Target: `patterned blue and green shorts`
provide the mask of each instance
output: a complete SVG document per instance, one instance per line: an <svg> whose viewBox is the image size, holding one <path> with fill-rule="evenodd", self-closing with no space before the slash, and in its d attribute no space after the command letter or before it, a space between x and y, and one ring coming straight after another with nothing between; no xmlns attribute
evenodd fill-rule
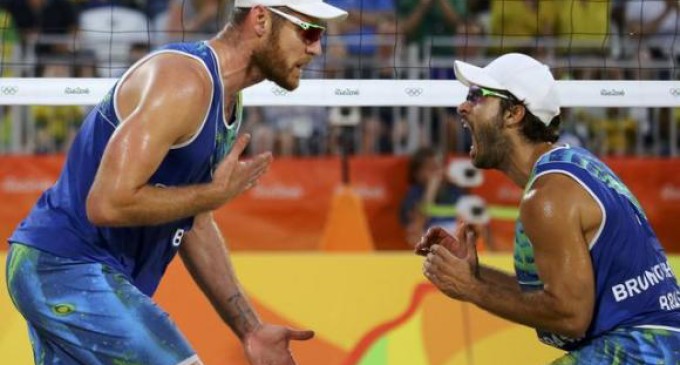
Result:
<svg viewBox="0 0 680 365"><path fill-rule="evenodd" d="M563 357L551 363L551 365L680 365L680 329L666 329L661 327L651 328L644 328L636 327L634 328L617 329L595 339L591 342L579 349L571 352Z"/></svg>
<svg viewBox="0 0 680 365"><path fill-rule="evenodd" d="M13 243L7 259L7 285L14 304L27 321L36 364L55 365L87 364L92 365L168 365L189 364L199 360L197 355L166 313L128 281L123 275L101 264L62 258L24 245Z"/></svg>

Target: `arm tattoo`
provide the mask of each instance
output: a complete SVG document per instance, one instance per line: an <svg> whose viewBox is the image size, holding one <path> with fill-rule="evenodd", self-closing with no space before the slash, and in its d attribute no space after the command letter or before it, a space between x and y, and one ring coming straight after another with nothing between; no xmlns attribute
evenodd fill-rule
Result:
<svg viewBox="0 0 680 365"><path fill-rule="evenodd" d="M239 338L243 338L248 333L257 326L259 322L250 305L240 292L228 298L225 314L225 320L232 330L236 333Z"/></svg>

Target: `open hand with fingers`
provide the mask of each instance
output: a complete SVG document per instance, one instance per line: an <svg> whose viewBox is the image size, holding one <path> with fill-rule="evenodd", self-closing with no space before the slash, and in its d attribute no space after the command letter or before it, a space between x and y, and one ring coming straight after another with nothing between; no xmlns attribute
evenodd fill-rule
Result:
<svg viewBox="0 0 680 365"><path fill-rule="evenodd" d="M426 257L423 266L423 275L447 296L455 299L466 300L467 296L478 281L478 258L475 244L477 236L476 228L463 222L458 227L454 237L443 229L438 227L431 228L423 237L416 247L416 253Z"/></svg>
<svg viewBox="0 0 680 365"><path fill-rule="evenodd" d="M314 336L314 332L309 330L295 330L281 326L265 324L263 324L247 336L244 341L246 355L251 365L295 365L296 363L289 348L289 342L292 340L309 340Z"/></svg>
<svg viewBox="0 0 680 365"><path fill-rule="evenodd" d="M235 142L230 152L220 163L215 170L212 183L217 190L221 201L221 205L256 185L259 179L268 169L273 159L270 152L262 153L248 160L239 160L242 154L250 140L250 134L242 134Z"/></svg>

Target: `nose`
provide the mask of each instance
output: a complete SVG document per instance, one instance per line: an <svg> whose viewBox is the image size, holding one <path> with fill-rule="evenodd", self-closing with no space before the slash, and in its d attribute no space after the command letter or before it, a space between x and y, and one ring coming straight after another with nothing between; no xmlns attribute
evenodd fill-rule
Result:
<svg viewBox="0 0 680 365"><path fill-rule="evenodd" d="M472 103L466 100L459 104L459 106L457 108L458 113L462 116L466 116L469 112L472 105Z"/></svg>
<svg viewBox="0 0 680 365"><path fill-rule="evenodd" d="M307 44L306 50L308 54L310 54L313 56L318 56L324 53L323 52L323 51L321 43L321 39L317 40L317 41Z"/></svg>

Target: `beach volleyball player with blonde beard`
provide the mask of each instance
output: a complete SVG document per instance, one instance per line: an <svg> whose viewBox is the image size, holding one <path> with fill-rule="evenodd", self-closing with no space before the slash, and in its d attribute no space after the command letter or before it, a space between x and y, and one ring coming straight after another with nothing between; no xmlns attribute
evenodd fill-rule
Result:
<svg viewBox="0 0 680 365"><path fill-rule="evenodd" d="M464 124L471 132L473 144L470 156L475 166L487 169L498 169L524 190L515 231L514 258L515 276L478 263L474 242L477 231L466 224L453 236L440 229L433 229L425 234L416 248L418 254L426 256L423 267L424 275L445 294L452 298L469 302L505 319L535 328L541 341L569 352L552 364L624 365L641 364L680 364L680 288L666 256L639 202L610 168L585 149L557 144L560 108L556 82L547 66L528 56L520 54L505 54L481 68L456 60L454 69L457 79L469 88L467 98L458 108Z"/></svg>
<svg viewBox="0 0 680 365"><path fill-rule="evenodd" d="M247 359L254 365L294 365L288 341L312 338L312 331L295 330L262 322L244 295L234 273L224 241L210 213L257 183L273 159L268 152L244 161L239 159L249 140L249 135L238 136L242 115L241 90L267 79L290 91L298 86L302 70L320 52L324 22L342 19L347 13L320 0L236 0L229 22L214 38L203 42L170 44L135 63L86 118L69 152L60 178L43 195L9 239L11 244L7 262L8 289L15 306L27 320L36 364L103 364L194 365L202 363L193 349L162 309L151 298L168 264L177 252L222 319L242 341Z"/></svg>

